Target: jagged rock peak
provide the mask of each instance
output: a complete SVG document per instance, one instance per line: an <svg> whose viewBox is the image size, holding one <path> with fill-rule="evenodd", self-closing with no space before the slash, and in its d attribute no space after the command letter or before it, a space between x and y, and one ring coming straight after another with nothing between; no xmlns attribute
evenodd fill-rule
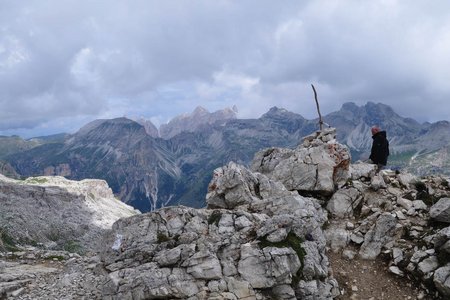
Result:
<svg viewBox="0 0 450 300"><path fill-rule="evenodd" d="M144 126L146 133L150 136L155 137L155 138L160 136L158 128L150 121L152 120L148 120L142 117L139 118L135 121L143 126Z"/></svg>
<svg viewBox="0 0 450 300"><path fill-rule="evenodd" d="M278 118L282 117L295 118L299 118L304 119L301 115L294 113L283 108L280 108L276 106L269 108L269 111L262 115L261 118Z"/></svg>
<svg viewBox="0 0 450 300"><path fill-rule="evenodd" d="M342 105L341 110L350 111L356 111L360 109L359 105L358 107L354 102L347 102Z"/></svg>
<svg viewBox="0 0 450 300"><path fill-rule="evenodd" d="M234 105L233 108L227 108L210 113L209 111L199 105L192 113L187 113L180 115L176 117L171 120L166 124L161 125L160 130L160 134L162 138L168 139L182 132L192 132L197 130L203 126L208 124L212 124L219 121L225 121L231 119L236 119L237 115L237 109Z"/></svg>

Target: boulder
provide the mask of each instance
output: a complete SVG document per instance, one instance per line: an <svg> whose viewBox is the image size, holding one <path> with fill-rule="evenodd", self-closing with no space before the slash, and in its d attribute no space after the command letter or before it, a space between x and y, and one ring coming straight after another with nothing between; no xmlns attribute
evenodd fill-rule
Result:
<svg viewBox="0 0 450 300"><path fill-rule="evenodd" d="M375 175L371 178L370 186L373 190L378 191L378 190L384 188L382 189L387 188L387 186L384 180L382 175L380 173Z"/></svg>
<svg viewBox="0 0 450 300"><path fill-rule="evenodd" d="M331 213L333 217L338 218L342 218L349 217L353 216L353 211L361 202L363 198L361 194L357 189L353 188L348 188L344 189L340 189L335 193L333 195L329 201L326 208Z"/></svg>
<svg viewBox="0 0 450 300"><path fill-rule="evenodd" d="M421 274L425 275L435 270L439 267L439 263L437 258L436 256L432 256L425 259L421 262L418 265L418 270Z"/></svg>
<svg viewBox="0 0 450 300"><path fill-rule="evenodd" d="M447 227L442 229L436 233L432 239L432 241L434 245L435 250L437 250L437 251L443 246L450 240L450 226Z"/></svg>
<svg viewBox="0 0 450 300"><path fill-rule="evenodd" d="M381 248L386 244L392 240L396 233L396 226L397 222L395 217L389 213L383 213L377 220L375 224L367 233L364 238L364 242L361 247L359 254L364 259L375 259L381 251Z"/></svg>
<svg viewBox="0 0 450 300"><path fill-rule="evenodd" d="M335 190L337 186L341 186L346 183L349 176L350 154L347 147L336 142L335 137L335 129L321 131L303 139L307 142L292 150L281 150L278 148L271 148L258 152L252 162L251 167L253 171L260 172L267 175L271 179L282 182L288 190L311 191L327 194L332 194Z"/></svg>
<svg viewBox="0 0 450 300"><path fill-rule="evenodd" d="M431 218L437 221L448 223L450 223L450 198L441 198L440 200L431 207L429 212Z"/></svg>
<svg viewBox="0 0 450 300"><path fill-rule="evenodd" d="M327 240L327 244L331 249L332 251L336 253L347 246L349 242L350 238L350 234L349 233L345 228L341 228L338 226L330 225L325 231L325 235Z"/></svg>
<svg viewBox="0 0 450 300"><path fill-rule="evenodd" d="M354 180L364 179L368 179L372 177L372 174L374 174L377 167L377 165L359 162L350 165L350 171L349 171L351 179Z"/></svg>
<svg viewBox="0 0 450 300"><path fill-rule="evenodd" d="M441 294L446 297L450 297L450 262L449 264L436 270L433 277L433 281L436 287Z"/></svg>
<svg viewBox="0 0 450 300"><path fill-rule="evenodd" d="M411 184L415 183L417 180L417 178L413 175L409 173L401 173L397 175L397 178L400 184L407 188L411 188Z"/></svg>

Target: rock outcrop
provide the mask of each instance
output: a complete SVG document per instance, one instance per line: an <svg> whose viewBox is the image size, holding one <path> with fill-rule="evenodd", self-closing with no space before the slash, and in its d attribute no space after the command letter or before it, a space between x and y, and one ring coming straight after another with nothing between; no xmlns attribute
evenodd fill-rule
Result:
<svg viewBox="0 0 450 300"><path fill-rule="evenodd" d="M329 128L305 137L303 143L294 150L277 148L270 148L257 153L252 162L252 170L265 174L270 178L281 183L289 190L294 190L302 192L311 192L320 193L328 195L333 194L338 187L343 186L349 177L350 154L347 148L335 140L336 134L336 128Z"/></svg>
<svg viewBox="0 0 450 300"><path fill-rule="evenodd" d="M114 198L111 190L104 180L95 180L71 181L61 177L36 177L23 180L14 180L0 175L0 227L1 233L10 246L17 244L42 245L47 248L56 249L63 249L81 252L94 250L103 233L113 225L119 218L128 217L137 213L133 208Z"/></svg>
<svg viewBox="0 0 450 300"><path fill-rule="evenodd" d="M425 291L434 297L450 297L450 270L449 266L450 250L450 227L441 228L448 225L448 210L450 190L448 184L449 178L436 176L423 178L418 178L410 174L394 172L387 170L381 171L379 176L374 176L372 166L365 164L359 163L351 166L351 178L344 187L340 189L331 197L326 206L330 213L329 225L325 231L328 247L334 252L341 252L344 259L353 260L355 256L348 253L357 251L359 258L372 260L382 257L389 259L389 271L400 277L406 277L419 282ZM375 186L373 182L375 177L382 183Z"/></svg>
<svg viewBox="0 0 450 300"><path fill-rule="evenodd" d="M430 217L435 220L441 222L450 223L450 198L441 198L438 202L433 205L430 210Z"/></svg>
<svg viewBox="0 0 450 300"><path fill-rule="evenodd" d="M103 296L107 299L131 298L136 299L156 298L215 299L318 299L330 298L338 294L337 283L329 274L328 261L325 251L326 240L321 227L327 220L327 215L316 199L301 196L298 191L304 191L330 194L340 185L345 183L349 175L349 164L350 156L346 148L335 141L335 129L330 129L306 138L304 143L295 150L266 151L255 156L253 172L240 165L232 163L215 170L206 195L207 209L197 210L185 207L169 207L151 213L120 220L114 224L111 234L107 237L102 258L108 279ZM305 180L294 181L303 174L307 174Z"/></svg>
<svg viewBox="0 0 450 300"><path fill-rule="evenodd" d="M105 249L103 259L109 280L103 296L107 299L120 299L130 297L137 299L156 298L215 299L303 299L330 298L337 293L337 285L334 279L328 276L328 261L324 251L326 242L321 227L327 219L326 214L315 199L302 197L297 193L286 190L282 184L272 181L264 175L252 172L240 165L231 163L214 172L207 197L208 209L197 209L183 207L164 208L155 212L121 220L115 223L105 244L110 246Z"/></svg>

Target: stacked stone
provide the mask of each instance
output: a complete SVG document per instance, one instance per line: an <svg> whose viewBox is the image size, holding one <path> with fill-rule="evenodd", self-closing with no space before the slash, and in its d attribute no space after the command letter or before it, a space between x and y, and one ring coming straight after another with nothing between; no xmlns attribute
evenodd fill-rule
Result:
<svg viewBox="0 0 450 300"><path fill-rule="evenodd" d="M271 179L282 183L289 191L297 191L301 193L309 192L313 192L317 194L330 195L334 193L337 188L345 184L349 176L349 169L351 157L347 147L336 142L336 128L329 128L305 137L303 143L295 149L269 148L257 153L252 161L251 168L253 171L263 173Z"/></svg>

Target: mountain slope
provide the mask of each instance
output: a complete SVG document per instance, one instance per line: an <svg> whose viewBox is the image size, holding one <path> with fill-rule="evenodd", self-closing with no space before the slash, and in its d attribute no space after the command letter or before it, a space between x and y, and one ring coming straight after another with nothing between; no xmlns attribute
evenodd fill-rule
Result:
<svg viewBox="0 0 450 300"><path fill-rule="evenodd" d="M379 103L368 102L366 105L360 107L352 103L345 103L340 110L329 114L324 117L325 121L338 129L338 140L349 146L354 160L361 159L367 159L369 154L372 141L370 130L371 126L376 125L387 131L391 154L388 163L391 168L402 168L413 173L420 175L424 175L435 172L434 167L430 163L433 157L437 155L436 152L442 153L442 150L450 144L450 123L447 121L440 121L432 124L428 123L421 124L412 119L402 117L393 111L389 106ZM413 161L421 161L422 165L418 168L417 164ZM447 175L449 171L443 170ZM423 159L417 160L418 156ZM445 159L445 156L439 155Z"/></svg>
<svg viewBox="0 0 450 300"><path fill-rule="evenodd" d="M166 184L172 184L180 174L180 170L175 164L165 146L165 142L160 139L155 139L147 135L144 128L136 122L123 118L108 120L97 120L84 126L80 131L70 137L63 143L45 145L14 155L9 158L14 168L22 175L29 176L36 174L41 175L63 175L72 179L95 178L105 179L109 184L114 192L125 202L143 211L147 211L155 208L157 202L166 202L171 196L158 193L159 180L163 177Z"/></svg>
<svg viewBox="0 0 450 300"><path fill-rule="evenodd" d="M164 139L150 136L144 127L136 122L125 118L106 120L97 120L86 125L73 135L67 137L63 142L46 144L5 157L6 161L22 176L43 175L61 175L72 179L95 178L105 179L121 200L134 206L142 211L146 211L169 205L180 204L202 208L205 204L204 195L213 170L218 167L232 161L245 165L249 164L255 152L268 147L295 147L301 142L303 137L318 129L317 120L307 120L300 115L281 108L274 107L258 119L221 119L211 123L201 122L188 130L178 132L168 139ZM378 125L387 130L391 148L388 166L392 168L402 168L421 175L438 171L449 174L449 163L448 146L450 142L450 123L445 121L421 124L411 119L399 116L389 106L369 102L363 106L358 106L353 103L345 103L340 110L324 116L325 122L336 128L338 141L349 146L353 161L360 159L367 159L372 141L370 130L371 125ZM195 114L212 115L201 109L197 109Z"/></svg>

